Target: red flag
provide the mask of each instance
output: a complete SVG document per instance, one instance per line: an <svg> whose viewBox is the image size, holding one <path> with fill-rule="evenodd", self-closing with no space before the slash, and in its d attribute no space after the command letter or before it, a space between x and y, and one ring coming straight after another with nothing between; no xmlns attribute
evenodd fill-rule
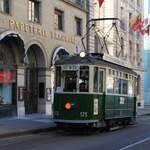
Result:
<svg viewBox="0 0 150 150"><path fill-rule="evenodd" d="M100 8L101 7L104 1L105 0L98 0L99 4Z"/></svg>

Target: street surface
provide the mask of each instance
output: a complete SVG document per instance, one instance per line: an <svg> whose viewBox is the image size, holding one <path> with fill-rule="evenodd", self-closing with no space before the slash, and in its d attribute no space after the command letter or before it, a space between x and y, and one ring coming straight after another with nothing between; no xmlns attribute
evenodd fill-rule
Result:
<svg viewBox="0 0 150 150"><path fill-rule="evenodd" d="M138 123L137 125L136 125L113 131L99 133L99 132L94 133L90 134L76 134L70 133L60 130L52 131L44 133L40 133L31 135L27 135L9 138L0 140L0 150L150 150L150 116L143 116L137 119Z"/></svg>

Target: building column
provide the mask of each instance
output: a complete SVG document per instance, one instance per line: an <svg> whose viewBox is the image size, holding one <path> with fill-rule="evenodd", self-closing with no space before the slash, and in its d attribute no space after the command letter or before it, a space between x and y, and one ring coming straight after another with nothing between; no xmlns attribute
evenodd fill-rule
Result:
<svg viewBox="0 0 150 150"><path fill-rule="evenodd" d="M144 108L144 72L140 72L138 74L140 75L140 79L139 83L140 81L139 89L139 93L137 101L137 103L140 103L140 106L137 107L142 108Z"/></svg>
<svg viewBox="0 0 150 150"><path fill-rule="evenodd" d="M88 52L92 53L95 52L95 46L94 42L95 42L94 32L92 29L90 32L90 35L88 35L88 40L87 44ZM94 4L93 0L89 0L88 3L88 13L87 20L90 20L94 18ZM92 23L89 23L88 28L92 25L93 21Z"/></svg>
<svg viewBox="0 0 150 150"><path fill-rule="evenodd" d="M53 107L52 109L53 104L54 90L54 69L52 68L51 70L46 72L46 90L47 88L46 95L46 115L51 115L52 117L53 113Z"/></svg>
<svg viewBox="0 0 150 150"><path fill-rule="evenodd" d="M16 72L17 80L17 116L20 117L24 117L25 116L25 112L24 97L23 99L24 95L24 85L25 87L24 80L24 74L25 70L24 72L24 66L22 65L23 66L18 66L17 69L17 74Z"/></svg>
<svg viewBox="0 0 150 150"><path fill-rule="evenodd" d="M41 83L44 83L44 96L43 98L39 97L38 100L38 113L42 113L46 115L52 115L52 101L53 103L52 96L53 98L52 93L53 91L51 81L52 78L50 77L54 75L51 75L51 71L47 69L45 69L38 72L39 73L38 77L38 81L39 87ZM39 89L40 91L40 86Z"/></svg>

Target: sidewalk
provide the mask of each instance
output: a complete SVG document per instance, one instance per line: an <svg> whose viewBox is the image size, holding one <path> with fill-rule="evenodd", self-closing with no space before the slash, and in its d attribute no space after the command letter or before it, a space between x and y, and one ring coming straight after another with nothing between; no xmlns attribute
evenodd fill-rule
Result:
<svg viewBox="0 0 150 150"><path fill-rule="evenodd" d="M144 108L138 108L137 111L137 116L139 116L150 115L150 106L144 106Z"/></svg>
<svg viewBox="0 0 150 150"><path fill-rule="evenodd" d="M34 114L36 115L27 115L26 117L20 118L15 117L9 118L0 119L0 138L2 138L14 136L22 135L36 132L50 130L54 130L56 127L52 120L50 116L47 116L39 114Z"/></svg>

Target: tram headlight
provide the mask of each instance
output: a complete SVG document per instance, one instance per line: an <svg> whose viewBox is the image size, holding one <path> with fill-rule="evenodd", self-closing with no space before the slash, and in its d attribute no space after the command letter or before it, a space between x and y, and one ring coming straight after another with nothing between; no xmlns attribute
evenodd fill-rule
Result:
<svg viewBox="0 0 150 150"><path fill-rule="evenodd" d="M87 55L86 54L83 50L82 52L79 53L81 54L79 54L81 58L83 58Z"/></svg>
<svg viewBox="0 0 150 150"><path fill-rule="evenodd" d="M66 110L70 110L72 106L70 102L68 102L65 104L65 108Z"/></svg>

